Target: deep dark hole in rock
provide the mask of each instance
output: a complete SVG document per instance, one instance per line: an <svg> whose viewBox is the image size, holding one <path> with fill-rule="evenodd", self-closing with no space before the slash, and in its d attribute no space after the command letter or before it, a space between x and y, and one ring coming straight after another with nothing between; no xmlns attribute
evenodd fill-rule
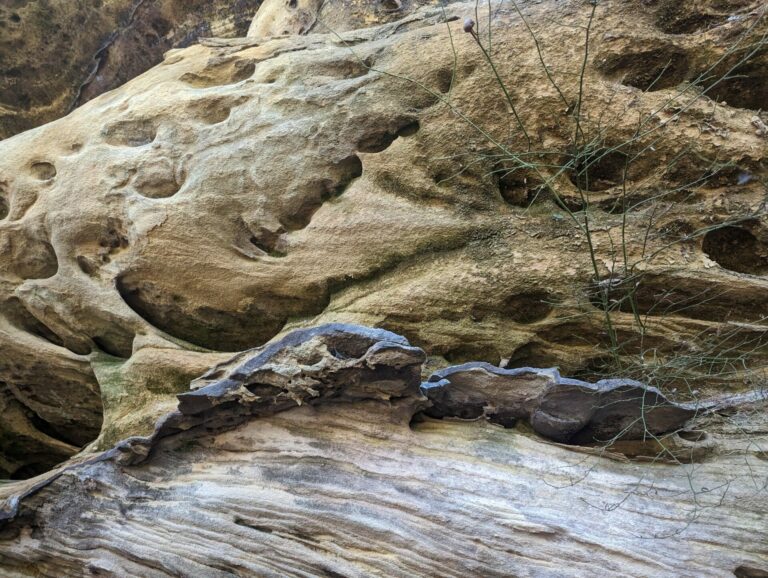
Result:
<svg viewBox="0 0 768 578"><path fill-rule="evenodd" d="M742 62L726 63L711 74L712 80L704 84L708 97L719 102L723 102L732 107L754 110L765 110L768 105L768 50L764 50Z"/></svg>
<svg viewBox="0 0 768 578"><path fill-rule="evenodd" d="M506 368L525 367L551 367L562 366L562 360L552 350L551 345L531 341L520 346L511 353L505 366Z"/></svg>
<svg viewBox="0 0 768 578"><path fill-rule="evenodd" d="M255 247L264 253L272 257L283 257L287 254L285 253L286 245L284 237L285 231L281 226L275 230L270 230L265 227L261 227L251 234L248 241Z"/></svg>
<svg viewBox="0 0 768 578"><path fill-rule="evenodd" d="M11 430L0 420L0 451L4 456L3 464L0 468L0 479L22 480L37 476L54 468L68 459L80 448L94 440L99 434L102 423L102 412L101 399L97 388L94 394L94 399L86 402L91 404L93 413L82 421L56 409L47 408L54 413L49 416L27 406L24 400L30 398L34 399L34 392L37 386L31 386L24 380L12 386L4 382L0 382L0 400L9 414L3 415L11 420L7 423ZM62 390L66 390L71 384L61 383ZM13 394L17 388L21 391L21 395ZM21 435L14 436L14 432ZM29 434L37 432L34 436Z"/></svg>
<svg viewBox="0 0 768 578"><path fill-rule="evenodd" d="M401 0L381 0L381 5L382 9L386 12L394 12L400 10L402 6Z"/></svg>
<svg viewBox="0 0 768 578"><path fill-rule="evenodd" d="M504 201L509 205L526 208L531 206L535 201L542 201L552 197L545 190L539 179L534 178L529 174L523 171L517 170L506 171L502 169L495 169L503 171L499 174L498 183L499 193Z"/></svg>
<svg viewBox="0 0 768 578"><path fill-rule="evenodd" d="M604 191L620 184L624 181L625 171L627 163L627 156L619 151L613 151L606 149L601 149L578 157L574 168L569 175L571 182L581 190L595 192Z"/></svg>
<svg viewBox="0 0 768 578"><path fill-rule="evenodd" d="M735 226L725 226L708 232L704 237L702 247L703 251L714 261L724 268L736 272L757 275L768 275L768 244L760 242L751 232L744 228Z"/></svg>
<svg viewBox="0 0 768 578"><path fill-rule="evenodd" d="M357 146L358 151L366 153L375 153L382 152L388 148L398 137L408 137L417 133L420 128L419 121L411 119L403 119L394 123L394 126L384 131L375 132L364 137L358 141Z"/></svg>
<svg viewBox="0 0 768 578"><path fill-rule="evenodd" d="M415 135L420 129L420 124L417 119L402 126L398 129L397 134L400 137L407 137Z"/></svg>
<svg viewBox="0 0 768 578"><path fill-rule="evenodd" d="M469 343L455 347L442 355L450 364L460 364L475 361L482 361L496 365L500 362L501 356L495 347L480 343Z"/></svg>
<svg viewBox="0 0 768 578"><path fill-rule="evenodd" d="M27 464L16 470L11 474L9 479L14 480L22 480L32 478L45 473L53 468L58 462L51 464L45 461L41 462L36 462Z"/></svg>

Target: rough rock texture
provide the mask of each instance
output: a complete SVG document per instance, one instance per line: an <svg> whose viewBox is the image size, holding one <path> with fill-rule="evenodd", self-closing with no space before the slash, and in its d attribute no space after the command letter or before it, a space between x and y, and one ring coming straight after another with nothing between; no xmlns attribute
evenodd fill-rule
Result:
<svg viewBox="0 0 768 578"><path fill-rule="evenodd" d="M321 0L265 0L250 25L247 36L254 38L264 38L296 34L307 34L311 32L336 33L399 20L423 6L432 5L443 5L456 1L440 2L436 0L335 0L328 2Z"/></svg>
<svg viewBox="0 0 768 578"><path fill-rule="evenodd" d="M179 395L179 409L160 421L152 437L126 440L110 451L74 463L48 475L0 489L0 561L5 576L413 576L594 576L597 571L615 576L693 576L760 575L768 569L768 526L764 484L768 471L764 450L766 397L752 400L763 422L710 411L695 418L713 433L714 445L677 428L672 433L691 447L710 446L710 459L693 467L672 464L658 456L656 465L637 465L574 452L519 429L502 429L485 421L434 420L419 413L431 404L422 394L436 378L419 388L424 353L390 332L335 324L293 333L261 350L240 356L212 371L194 392ZM496 396L501 412L508 390L529 390L531 370L483 384L482 395ZM549 385L582 406L575 384L553 383ZM466 374L466 366L441 376Z"/></svg>
<svg viewBox="0 0 768 578"><path fill-rule="evenodd" d="M201 36L243 36L261 0L92 0L52 2L48 0L10 0L0 4L0 139L58 118L90 99L121 84L160 62L164 52L171 48L191 45Z"/></svg>
<svg viewBox="0 0 768 578"><path fill-rule="evenodd" d="M0 474L19 478L39 473L94 438L103 450L124 437L149 434L193 378L234 351L256 347L296 327L329 322L355 322L396 331L427 351L429 370L474 359L511 368L558 366L562 375L587 377L610 356L595 286L623 287L616 246L625 222L629 256L643 275L634 289L646 332L637 339L637 316L625 308L611 314L623 347L616 354L632 379L638 366L672 402L759 386L766 363L768 221L765 213L766 137L760 128L765 82L765 9L756 3L731 2L728 9L678 14L668 2L639 9L635 3L604 2L595 11L586 65L580 128L600 145L589 179L579 166L555 179L565 204L578 210L578 187L587 188L600 280L594 278L583 233L530 173L501 171L488 137L517 152L528 148L478 46L460 27L475 3L409 9L403 19L359 30L272 38L220 39L168 53L162 64L57 121L0 142L0 402L8 418L0 422ZM505 5L494 13L493 51L536 149L567 156L574 111L546 79L534 44L516 11ZM569 104L578 92L584 30L592 8L578 3L544 3L524 7L548 65ZM642 150L628 174L629 211L616 211L623 164L604 148L629 139ZM687 89L685 83L713 68L732 75L706 87ZM654 130L635 138L639 118Z"/></svg>

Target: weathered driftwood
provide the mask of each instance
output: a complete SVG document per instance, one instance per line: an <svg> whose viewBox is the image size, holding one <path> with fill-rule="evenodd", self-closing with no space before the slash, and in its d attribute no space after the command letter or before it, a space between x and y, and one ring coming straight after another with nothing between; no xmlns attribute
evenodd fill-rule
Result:
<svg viewBox="0 0 768 578"><path fill-rule="evenodd" d="M424 414L449 409L426 398L438 391L459 411L458 398L484 397L477 418L506 412L519 401L511 392L528 392L526 404L535 412L554 394L565 409L570 394L578 412L585 410L584 391L619 390L562 379L548 370L500 371L488 366L452 367L423 384L419 382L424 353L393 333L345 325L332 325L293 333L268 347L241 355L209 372L190 393L180 395L178 411L161 420L152 437L127 439L114 449L39 478L6 486L0 513L0 564L8 576L416 576L592 576L599 572L614 576L749 576L768 568L768 508L764 493L768 466L758 431L747 431L732 403L726 420L717 413L723 402L696 413L656 398L657 408L676 411L681 419L666 426L676 431L692 416L695 426L708 428L706 461L682 466L659 458L654 464L605 459L593 445L567 447L535 434L525 425L505 429L484 419L435 419ZM605 395L592 395L592 425L604 409ZM685 430L667 434L693 446L700 443ZM632 395L658 396L632 383ZM760 396L751 396L741 405L759 408ZM635 417L636 404L617 403ZM612 412L611 421L625 422L628 416Z"/></svg>

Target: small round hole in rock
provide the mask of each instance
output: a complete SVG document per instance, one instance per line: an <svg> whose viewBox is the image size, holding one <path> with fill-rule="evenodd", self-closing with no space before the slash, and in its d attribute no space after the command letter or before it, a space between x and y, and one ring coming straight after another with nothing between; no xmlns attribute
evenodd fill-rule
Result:
<svg viewBox="0 0 768 578"><path fill-rule="evenodd" d="M544 188L540 180L533 178L524 171L516 170L508 170L500 173L498 184L499 193L505 202L510 205L525 208L529 207L537 201L543 200L551 197Z"/></svg>
<svg viewBox="0 0 768 578"><path fill-rule="evenodd" d="M34 177L40 180L45 181L53 179L57 173L56 169L54 165L48 162L36 162L31 165L31 171Z"/></svg>

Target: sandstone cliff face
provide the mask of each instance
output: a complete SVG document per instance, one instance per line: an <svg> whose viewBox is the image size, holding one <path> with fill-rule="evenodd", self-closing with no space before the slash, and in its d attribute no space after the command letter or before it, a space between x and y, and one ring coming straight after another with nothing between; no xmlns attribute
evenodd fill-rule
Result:
<svg viewBox="0 0 768 578"><path fill-rule="evenodd" d="M733 485L736 498L676 545L672 559L636 559L641 539L627 537L638 518L606 517L604 529L620 524L621 544L597 538L607 569L635 563L630 575L666 572L694 575L764 567L766 551L747 545L766 511L753 501L766 465L761 421L768 355L768 219L766 212L766 14L764 5L736 1L683 7L671 3L552 3L524 6L525 21L510 4L494 11L490 55L511 97L506 99L477 40L488 50L488 31L471 2L448 5L333 3L265 4L248 38L214 39L166 54L163 63L56 121L0 142L0 432L0 475L20 479L40 474L90 444L68 470L5 489L8 525L0 551L22 576L30 559L50 576L84 566L75 553L94 541L78 521L51 512L93 509L106 543L119 537L114 495L149 517L157 517L129 480L140 476L150 500L173 505L207 466L224 501L183 512L157 506L187 529L206 517L200 531L259 532L271 547L311 549L307 573L386 574L400 562L353 560L354 508L328 543L343 544L344 562L330 563L319 548L245 516L214 522L236 508L238 458L209 451L242 438L251 476L276 480L261 470L269 447L283 452L272 470L298 474L263 491L298 495L312 451L293 464L287 448L331 444L341 455L329 468L371 471L385 493L419 492L435 477L428 453L462 465L449 468L469 535L481 525L471 463L498 482L484 508L497 513L502 500L541 476L536 455L556 472L607 443L619 467L598 458L588 466L603 475L590 504L617 485L637 489L602 502L611 506L631 494L635 515L663 506L675 510L661 535L677 536L701 494ZM408 337L394 349L422 347L427 360L368 362L369 342L347 355L333 347L280 361L278 396L272 378L252 391L244 385L259 365L247 364L297 328L338 322L380 327ZM284 567L248 551L240 565L213 567L192 553L183 560L166 550L103 554L90 562L97 573L283 572L303 568L295 556ZM548 555L573 557L590 517L582 511L568 521L569 531L531 529L531 543L505 551L490 525L472 553L457 547L444 572L486 572L490 567L531 564L512 560L543 536L568 536ZM328 399L284 385L282 378L327 383L305 368L337 363L347 358L374 373L334 378L345 410L294 408ZM648 382L595 385L557 380L551 372L518 381L514 368L558 366L560 374L593 382L607 370ZM635 458L672 462L653 472L669 491L668 502L655 502ZM675 502L689 471L678 462L701 461L702 486ZM214 396L204 394L242 361L248 368ZM387 455L401 461L405 487L383 472ZM722 538L709 571L694 552ZM138 516L131 543L158 542ZM439 542L439 518L429 519L432 530L414 534L421 543ZM354 454L356 444L382 450L363 466ZM429 556L397 567L419 573L436 561ZM484 419L521 431L436 419ZM51 531L35 546L25 536L45 522ZM636 412L638 399L658 410L655 422ZM322 501L349 490L342 476ZM544 440L585 445L578 451L553 446ZM509 513L511 519L536 517L532 509ZM67 492L69 478L93 481ZM308 519L320 506L315 503L295 516ZM252 502L260 490L249 484L242 490ZM167 481L174 487L158 498L154 489ZM491 365L444 369L470 360ZM203 381L189 382L220 363ZM435 507L428 496L415 509ZM545 489L543 503L560 495ZM49 499L53 510L35 513Z"/></svg>
<svg viewBox="0 0 768 578"><path fill-rule="evenodd" d="M558 366L564 375L589 375L609 357L601 303L594 299L595 277L584 235L562 205L579 208L580 175L550 171L561 197L554 200L527 169L501 172L491 138L516 151L527 146L477 44L454 18L475 10L458 4L447 12L429 6L382 27L272 39L216 40L168 54L163 64L55 122L0 143L2 349L0 375L6 413L2 470L18 476L41 471L101 432L101 444L148 430L188 382L226 353L258 346L292 327L339 320L381 326L405 335L432 355L432 367L472 360L515 366ZM661 363L657 385L686 394L756 386L754 372L765 364L766 275L765 138L757 111L765 86L764 13L743 6L738 18L723 16L690 34L667 34L667 12L606 3L594 15L585 75L582 125L602 150L633 137L641 148L626 180L615 153L601 155L588 192L596 262L603 283L621 285L621 237L638 272L636 313L618 305L611 318L622 345L619 358ZM567 156L572 113L544 75L534 44L516 13L505 8L495 15L494 54L536 148ZM577 91L583 29L545 26L549 6L537 6L527 15L567 102ZM734 72L705 94L685 101L684 81L723 65ZM557 18L583 23L584 11L570 4L556 9ZM638 117L657 129L636 139ZM714 376L707 373L711 358L729 369ZM645 335L637 339L637 312L645 322ZM733 38L752 48L732 54ZM625 377L633 377L637 361L627 362ZM618 198L630 208L617 211Z"/></svg>
<svg viewBox="0 0 768 578"><path fill-rule="evenodd" d="M48 0L11 0L0 5L0 139L59 118L88 100L127 81L161 61L163 53L171 48L193 44L199 36L243 36L261 1L255 0L94 0L71 2L52 2Z"/></svg>

